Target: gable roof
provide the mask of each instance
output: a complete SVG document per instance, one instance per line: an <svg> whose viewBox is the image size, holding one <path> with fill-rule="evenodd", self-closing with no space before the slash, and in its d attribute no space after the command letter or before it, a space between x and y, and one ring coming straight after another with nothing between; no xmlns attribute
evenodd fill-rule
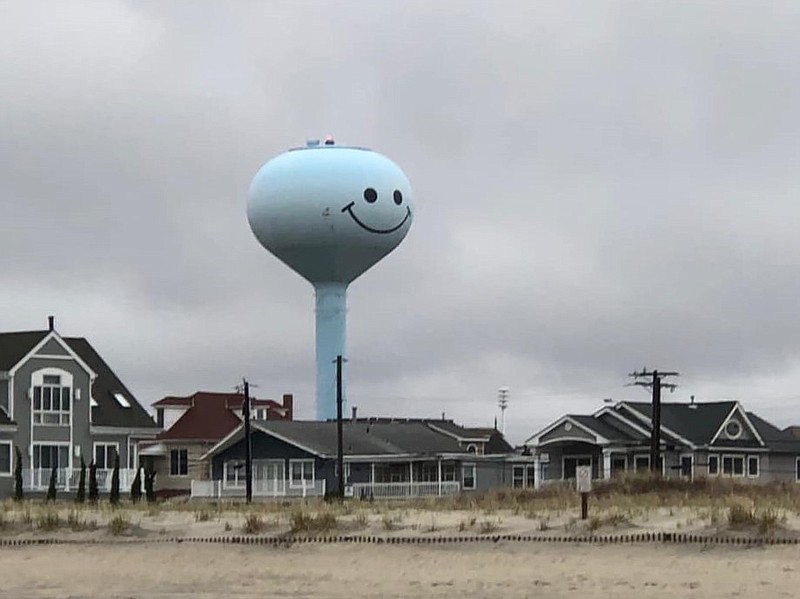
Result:
<svg viewBox="0 0 800 599"><path fill-rule="evenodd" d="M722 401L718 402L705 402L692 404L663 402L661 406L661 425L697 445L702 445L710 443L724 421L736 405L736 401ZM649 421L652 417L652 404L647 402L632 402L626 401L620 403L639 413Z"/></svg>
<svg viewBox="0 0 800 599"><path fill-rule="evenodd" d="M25 357L25 355L49 334L49 331L25 331L21 332L12 332L0 333L0 370L5 371L9 370Z"/></svg>
<svg viewBox="0 0 800 599"><path fill-rule="evenodd" d="M157 425L135 398L85 338L60 338L96 376L90 393L98 405L92 409L92 426L100 426L131 428L150 428L157 429ZM0 370L11 370L18 363L51 333L58 334L47 330L0 333ZM121 393L128 401L130 408L123 408L114 398L114 393Z"/></svg>
<svg viewBox="0 0 800 599"><path fill-rule="evenodd" d="M157 424L141 405L108 365L85 338L62 338L97 375L92 388L92 396L98 405L92 409L92 426L98 426L133 428L147 428L158 429ZM114 397L114 393L121 393L124 398L128 400L130 407L124 407L119 404Z"/></svg>
<svg viewBox="0 0 800 599"><path fill-rule="evenodd" d="M190 440L219 441L243 422L233 411L241 409L244 395L237 393L220 393L199 391L188 397L166 397L152 404L157 408L175 406L188 408L169 429L156 436L160 440ZM284 406L272 400L252 398L251 403L253 408L265 407L269 410L277 413L279 419L285 410Z"/></svg>
<svg viewBox="0 0 800 599"><path fill-rule="evenodd" d="M422 421L389 421L369 422L348 420L343 422L343 448L345 456L372 456L458 454L466 453L457 440L450 436L433 430ZM257 420L252 422L253 428L320 457L334 457L337 453L337 423L333 421L269 421ZM242 424L207 453L204 458L225 449L243 437Z"/></svg>

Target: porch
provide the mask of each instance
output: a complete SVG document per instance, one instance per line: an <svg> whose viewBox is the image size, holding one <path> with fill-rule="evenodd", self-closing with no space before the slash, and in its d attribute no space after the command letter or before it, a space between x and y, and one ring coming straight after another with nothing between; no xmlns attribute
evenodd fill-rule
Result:
<svg viewBox="0 0 800 599"><path fill-rule="evenodd" d="M252 493L254 498L293 498L324 497L326 489L326 481L322 480L307 481L267 479L267 480L256 479L252 481ZM190 497L194 499L246 498L246 486L242 480L232 484L225 480L192 480Z"/></svg>
<svg viewBox="0 0 800 599"><path fill-rule="evenodd" d="M461 490L461 484L456 481L443 481L439 482L406 482L384 483L355 483L349 486L350 492L346 490L346 494L358 499L404 499L426 497L438 497L458 494Z"/></svg>
<svg viewBox="0 0 800 599"><path fill-rule="evenodd" d="M23 491L42 492L48 491L52 468L38 468L36 469L22 469ZM73 469L61 468L56 470L56 491L73 492L78 490L80 476L80 469ZM99 493L110 493L113 473L113 469L96 469L96 477ZM120 493L124 494L129 492L137 471L133 469L127 469L119 468L119 485ZM88 494L89 486L89 470L87 466L86 473L85 490ZM144 489L144 476L141 476L142 491Z"/></svg>

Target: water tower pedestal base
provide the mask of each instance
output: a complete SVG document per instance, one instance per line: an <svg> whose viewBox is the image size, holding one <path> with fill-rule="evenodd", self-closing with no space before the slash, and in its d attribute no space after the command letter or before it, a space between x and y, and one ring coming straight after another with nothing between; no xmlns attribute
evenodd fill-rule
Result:
<svg viewBox="0 0 800 599"><path fill-rule="evenodd" d="M335 419L337 414L336 397L336 356L345 356L346 300L347 283L316 283L315 288L315 308L316 318L315 325L316 347L316 418L320 420ZM346 393L343 381L343 411L346 405Z"/></svg>

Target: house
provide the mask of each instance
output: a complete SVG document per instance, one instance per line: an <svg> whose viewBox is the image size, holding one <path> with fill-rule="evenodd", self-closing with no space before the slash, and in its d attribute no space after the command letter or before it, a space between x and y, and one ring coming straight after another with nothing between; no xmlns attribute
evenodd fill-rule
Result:
<svg viewBox="0 0 800 599"><path fill-rule="evenodd" d="M479 434L448 421L379 418L375 419L351 419L343 422L343 450L346 493L356 497L402 497L451 494L466 490L479 490L512 485L517 465L525 468L533 459L517 454L495 430L490 434L483 428ZM337 488L338 479L337 456L337 421L252 421L252 441L254 496L322 495ZM202 457L211 463L212 480L192 482L192 497L243 496L245 486L244 458L246 449L242 424ZM481 450L464 447L464 441L483 444Z"/></svg>
<svg viewBox="0 0 800 599"><path fill-rule="evenodd" d="M97 467L98 484L101 491L110 489L110 477L116 454L120 457L120 484L123 489L130 485L138 465L137 446L140 440L154 438L160 429L132 394L85 338L62 337L54 328L54 320L50 316L48 330L0 333L0 498L13 494L14 448L19 448L22 457L24 490L33 492L46 490L52 469L57 468L57 488L68 491L76 489L81 457L87 465L94 460Z"/></svg>
<svg viewBox="0 0 800 599"><path fill-rule="evenodd" d="M661 469L664 476L692 478L701 476L728 477L761 482L778 480L800 482L800 440L788 429L783 431L752 412L746 411L738 401L697 402L686 403L662 403L661 420ZM532 436L525 443L525 447L535 458L536 470L535 476L536 485L546 481L574 479L578 465L591 465L593 478L608 478L619 472L650 470L651 403L622 401L612 405L608 405L590 415L565 415Z"/></svg>
<svg viewBox="0 0 800 599"><path fill-rule="evenodd" d="M155 469L158 490L161 495L189 494L191 479L207 480L210 474L207 465L201 462L199 458L242 423L243 394L234 393L218 393L199 391L190 396L180 397L168 396L154 403L157 424L166 430L157 435L154 441L142 444L140 452L144 464ZM251 399L252 417L263 421L284 420L293 420L293 394L283 394L282 403L267 399Z"/></svg>

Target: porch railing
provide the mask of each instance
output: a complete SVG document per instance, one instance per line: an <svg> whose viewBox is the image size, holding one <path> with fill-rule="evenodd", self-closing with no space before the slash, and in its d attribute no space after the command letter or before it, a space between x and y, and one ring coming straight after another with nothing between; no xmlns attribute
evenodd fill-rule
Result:
<svg viewBox="0 0 800 599"><path fill-rule="evenodd" d="M31 491L46 491L49 485L52 469L46 468L23 469L23 489ZM69 492L78 490L80 475L80 469L69 469L64 468L56 470L56 490ZM98 490L102 493L110 492L111 488L113 469L96 469L96 475ZM120 494L128 493L136 475L136 469L119 469ZM89 468L86 467L86 493L89 489Z"/></svg>
<svg viewBox="0 0 800 599"><path fill-rule="evenodd" d="M453 481L445 482L407 482L385 483L356 483L352 484L354 498L397 499L444 496L460 493L460 483Z"/></svg>
<svg viewBox="0 0 800 599"><path fill-rule="evenodd" d="M320 497L325 495L326 486L324 479L312 481L272 480L253 480L253 496L262 498L281 497ZM222 480L191 480L191 498L243 498L247 495L245 485L240 483L233 485Z"/></svg>

